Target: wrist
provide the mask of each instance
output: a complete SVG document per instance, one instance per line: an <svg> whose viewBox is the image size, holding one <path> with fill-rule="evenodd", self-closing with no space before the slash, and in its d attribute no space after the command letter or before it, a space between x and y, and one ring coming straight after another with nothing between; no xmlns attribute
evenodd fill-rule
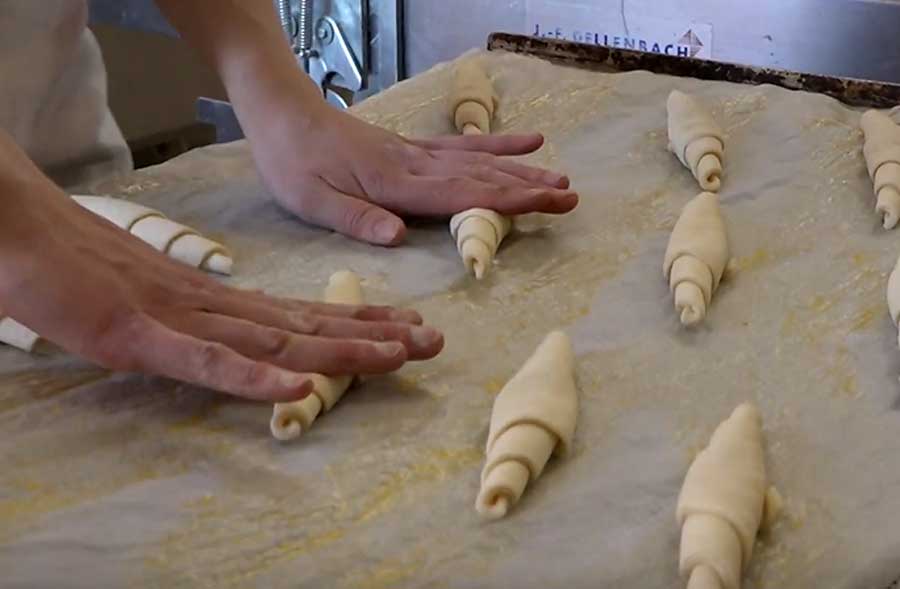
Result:
<svg viewBox="0 0 900 589"><path fill-rule="evenodd" d="M271 158L285 155L295 159L298 155L296 151L297 141L314 143L314 138L333 126L334 116L340 114L325 101L319 90L303 71L295 68L288 75L258 74L248 84L254 88L242 90L232 101L236 113L258 163L263 163Z"/></svg>
<svg viewBox="0 0 900 589"><path fill-rule="evenodd" d="M264 134L270 133L274 127L285 126L289 123L292 128L311 129L332 109L324 100L320 91L302 70L295 69L289 72L273 72L258 74L248 80L245 89L233 94L232 102L246 134L251 139L260 131Z"/></svg>
<svg viewBox="0 0 900 589"><path fill-rule="evenodd" d="M66 201L66 194L41 172L9 135L0 130L0 257L4 258L31 250L35 239L36 227L44 225L44 217L50 214L51 204Z"/></svg>

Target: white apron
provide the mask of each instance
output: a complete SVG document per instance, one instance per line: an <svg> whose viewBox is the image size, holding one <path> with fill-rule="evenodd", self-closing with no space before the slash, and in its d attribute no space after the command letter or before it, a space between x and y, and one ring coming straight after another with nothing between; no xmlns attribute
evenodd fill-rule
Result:
<svg viewBox="0 0 900 589"><path fill-rule="evenodd" d="M93 35L86 29L88 10L86 0L0 0L0 126L55 181L65 187L128 171L133 167L129 150L107 104L106 73L99 47Z"/></svg>

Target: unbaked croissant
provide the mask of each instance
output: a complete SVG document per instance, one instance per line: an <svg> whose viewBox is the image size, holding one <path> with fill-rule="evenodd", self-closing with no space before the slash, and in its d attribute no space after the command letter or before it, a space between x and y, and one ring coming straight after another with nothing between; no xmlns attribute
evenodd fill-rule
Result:
<svg viewBox="0 0 900 589"><path fill-rule="evenodd" d="M482 279L490 268L500 244L512 227L512 221L508 218L493 211L480 208L472 208L451 217L450 226L451 233L456 241L457 247L467 269L475 275L476 279Z"/></svg>
<svg viewBox="0 0 900 589"><path fill-rule="evenodd" d="M479 208L473 208L459 213L450 219L450 229L466 267L480 281L489 270L501 242L509 232L512 224L510 219L490 210ZM457 130L466 135L489 134L497 99L490 80L477 60L467 60L455 66L450 103L452 116Z"/></svg>
<svg viewBox="0 0 900 589"><path fill-rule="evenodd" d="M681 323L686 326L692 326L702 321L706 314L706 310L719 284L729 259L729 250L725 224L719 207L718 198L715 194L703 192L687 203L673 229L665 255L664 264L664 273L674 294L675 307L679 311Z"/></svg>
<svg viewBox="0 0 900 589"><path fill-rule="evenodd" d="M546 463L553 452L564 456L569 450L575 430L578 408L577 392L574 380L574 360L570 342L564 333L557 331L549 334L519 371L504 387L498 395L493 406L486 451L486 461L481 478L481 487L476 503L477 512L484 518L497 519L504 517L510 508L518 502L527 484L540 476Z"/></svg>
<svg viewBox="0 0 900 589"><path fill-rule="evenodd" d="M773 486L768 492L762 443L761 418L756 408L748 403L739 406L715 431L707 448L700 452L688 470L678 501L677 520L681 528L680 573L688 579L688 589L740 589L742 575L752 555L756 537L762 523L771 523L777 513L778 495Z"/></svg>
<svg viewBox="0 0 900 589"><path fill-rule="evenodd" d="M900 328L900 260L899 258L889 277L886 296L890 315L892 319L894 326ZM898 337L898 344L900 344L900 337Z"/></svg>
<svg viewBox="0 0 900 589"><path fill-rule="evenodd" d="M489 134L491 130L491 124L497 104L497 98L491 82L478 60L470 59L458 64L453 73L453 80L450 98L450 106L451 116L458 131L464 135L475 134Z"/></svg>
<svg viewBox="0 0 900 589"><path fill-rule="evenodd" d="M309 428L322 411L330 411L354 381L352 376L327 377L316 373L312 378L314 388L312 393L300 401L275 404L270 424L272 435L279 440L286 441L298 437ZM354 273L347 271L340 271L331 276L324 295L325 302L339 304L362 305L364 301L359 278Z"/></svg>
<svg viewBox="0 0 900 589"><path fill-rule="evenodd" d="M32 330L11 318L0 316L0 343L12 346L26 352L33 352L41 337Z"/></svg>
<svg viewBox="0 0 900 589"><path fill-rule="evenodd" d="M900 128L887 115L871 109L862 115L860 123L865 136L865 142L863 151L869 175L874 184L874 190L877 198L876 211L882 215L884 229L894 228L900 218Z"/></svg>
<svg viewBox="0 0 900 589"><path fill-rule="evenodd" d="M221 274L230 275L232 267L232 258L224 246L204 237L194 230L171 220L158 211L142 205L122 199L97 196L73 196L74 200L83 207L113 223L171 257L189 265Z"/></svg>
<svg viewBox="0 0 900 589"><path fill-rule="evenodd" d="M674 89L670 94L667 101L669 148L692 173L704 191L717 192L721 186L722 166L722 159L724 151L724 143L721 129L709 114L694 97Z"/></svg>

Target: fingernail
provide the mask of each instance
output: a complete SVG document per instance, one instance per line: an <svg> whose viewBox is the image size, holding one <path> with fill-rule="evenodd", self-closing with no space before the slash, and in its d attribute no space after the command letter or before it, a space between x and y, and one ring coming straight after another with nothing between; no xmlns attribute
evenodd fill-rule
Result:
<svg viewBox="0 0 900 589"><path fill-rule="evenodd" d="M288 316L293 330L299 333L315 333L316 324L315 320L306 312L290 312Z"/></svg>
<svg viewBox="0 0 900 589"><path fill-rule="evenodd" d="M380 355L388 358L392 358L401 355L405 352L405 347L400 342L386 342L382 343L375 343L374 346Z"/></svg>
<svg viewBox="0 0 900 589"><path fill-rule="evenodd" d="M397 240L400 230L399 224L396 220L388 218L378 221L373 228L374 237L377 242L383 244L392 244Z"/></svg>
<svg viewBox="0 0 900 589"><path fill-rule="evenodd" d="M432 346L441 338L441 334L435 329L428 327L412 327L410 331L411 340L414 345L420 348L428 348Z"/></svg>
<svg viewBox="0 0 900 589"><path fill-rule="evenodd" d="M550 171L545 171L545 181L550 184L557 184L563 181L566 178L563 174Z"/></svg>
<svg viewBox="0 0 900 589"><path fill-rule="evenodd" d="M283 370L280 381L285 388L297 389L304 392L311 384L310 380L306 376L286 371Z"/></svg>
<svg viewBox="0 0 900 589"><path fill-rule="evenodd" d="M390 319L394 321L407 323L420 324L423 322L422 317L417 312L410 310L395 310L390 313Z"/></svg>

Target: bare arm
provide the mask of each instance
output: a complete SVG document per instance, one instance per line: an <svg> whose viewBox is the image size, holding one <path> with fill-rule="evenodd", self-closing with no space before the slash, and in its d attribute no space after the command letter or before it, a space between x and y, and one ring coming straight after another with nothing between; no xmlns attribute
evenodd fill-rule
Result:
<svg viewBox="0 0 900 589"><path fill-rule="evenodd" d="M158 374L250 398L273 400L297 399L309 393L311 386L307 373L372 373L393 371L409 359L422 359L436 355L443 345L440 333L423 325L415 312L373 307L343 307L276 298L226 287L200 272L172 260L113 225L82 208L47 178L5 132L0 131L0 305L5 313L68 350L110 369Z"/></svg>
<svg viewBox="0 0 900 589"><path fill-rule="evenodd" d="M313 83L296 65L271 0L156 0L180 33L218 70L248 138L261 175L280 204L307 221L377 244L394 245L404 239L405 226L399 214L447 216L472 207L485 207L508 215L532 212L565 213L575 208L578 198L564 175L515 163L498 156L526 154L539 148L544 140L539 135L438 138L426 141L408 140L355 119L328 106Z"/></svg>
<svg viewBox="0 0 900 589"><path fill-rule="evenodd" d="M315 85L299 68L281 27L272 0L224 0L213 2L206 0L156 0L162 11L184 37L219 74L245 130L249 134L259 127L267 112L289 106L303 119L311 120L328 108Z"/></svg>

